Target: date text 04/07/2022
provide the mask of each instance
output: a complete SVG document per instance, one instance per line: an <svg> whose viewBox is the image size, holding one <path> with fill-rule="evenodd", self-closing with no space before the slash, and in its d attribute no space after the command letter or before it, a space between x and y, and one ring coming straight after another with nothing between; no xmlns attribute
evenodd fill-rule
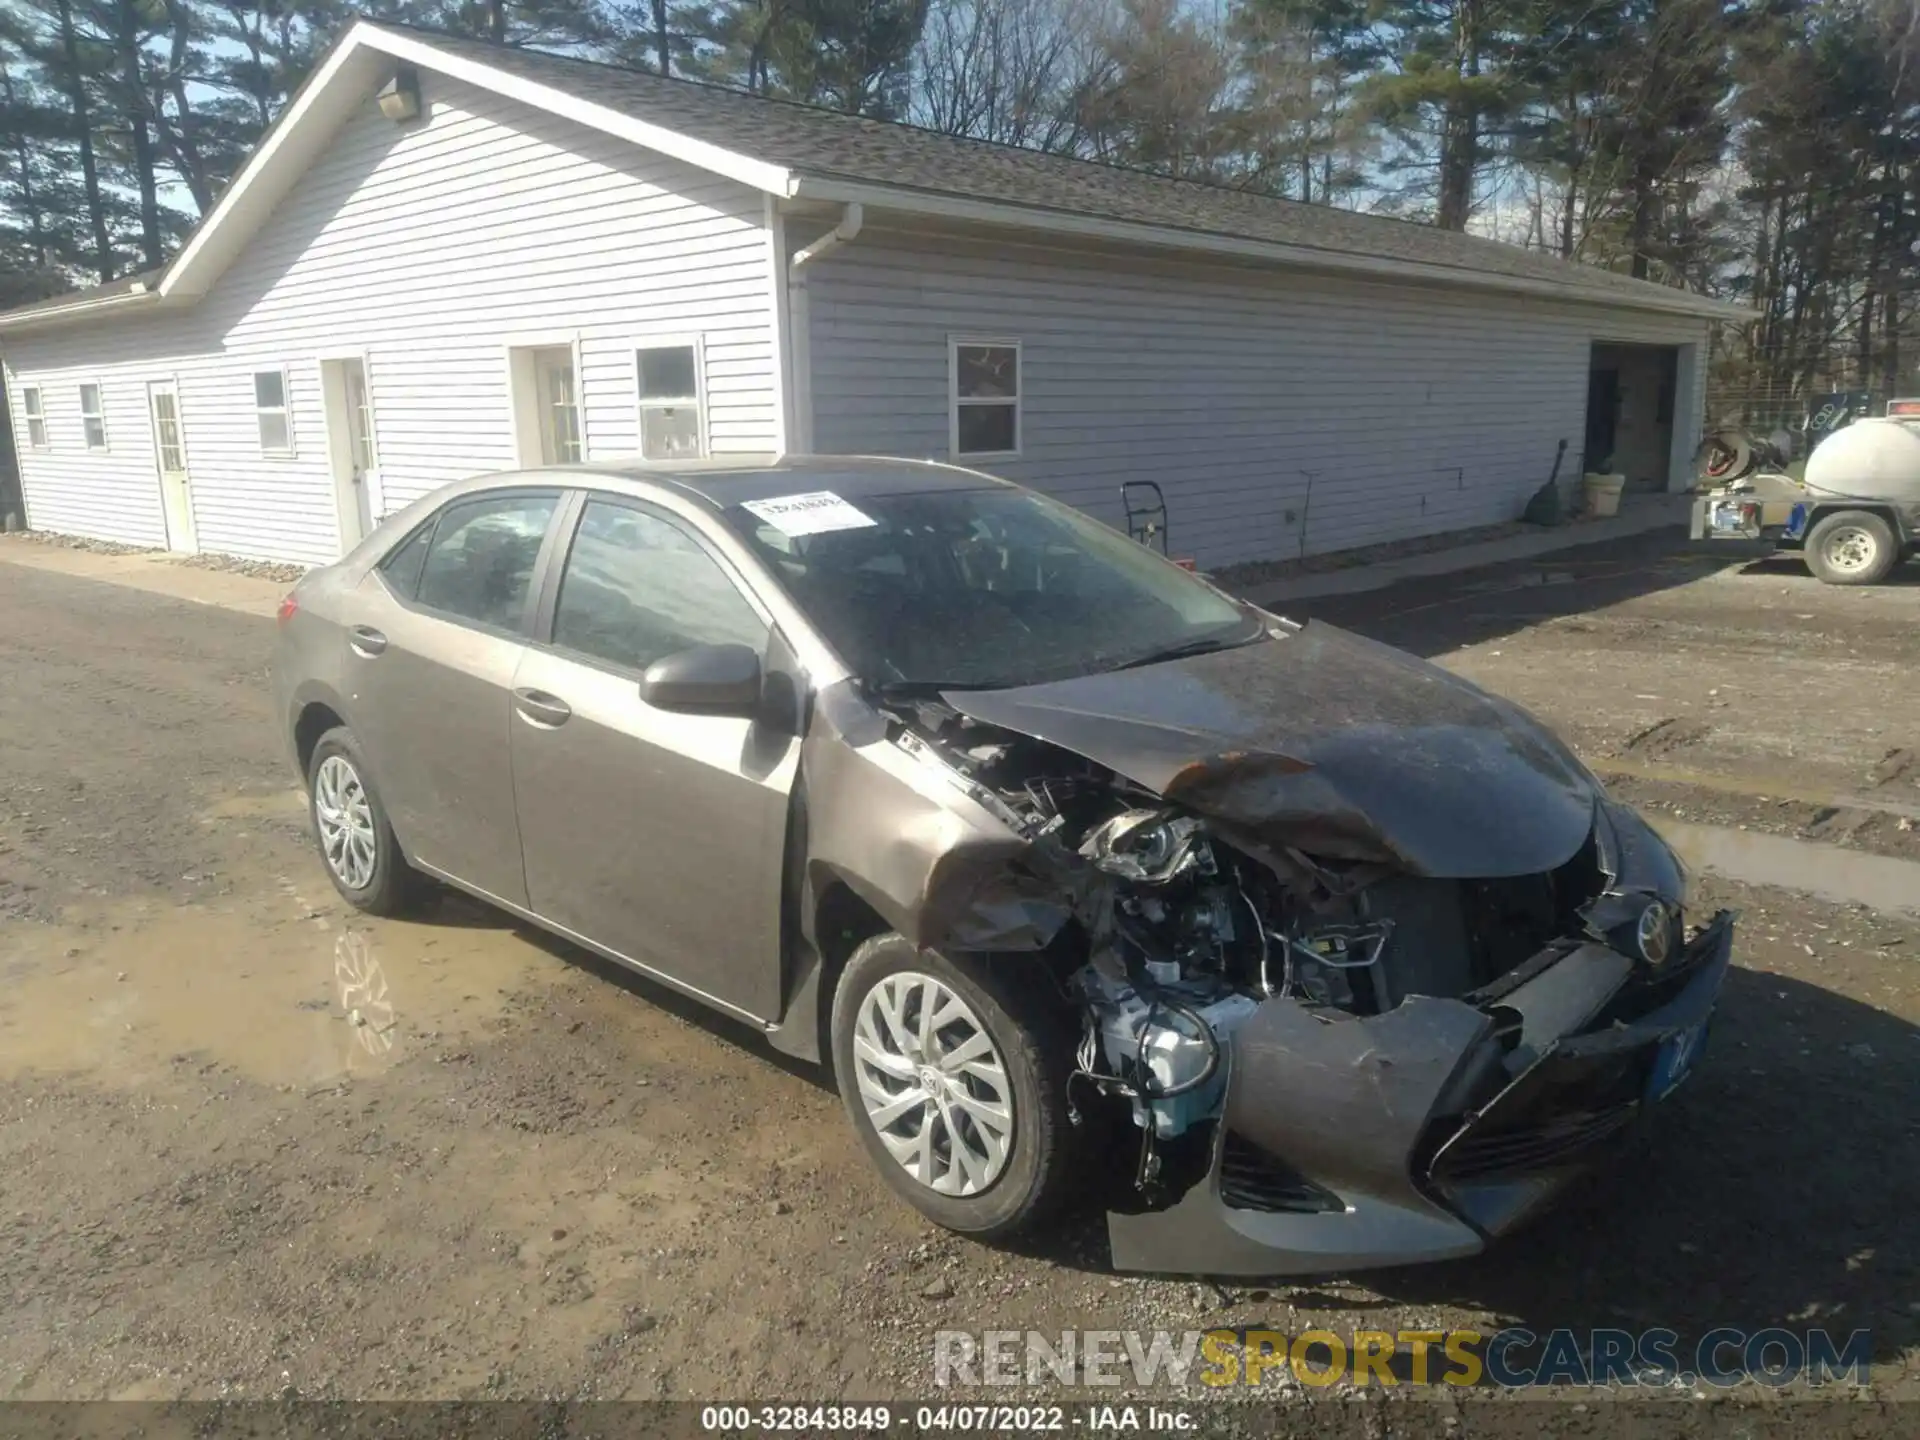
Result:
<svg viewBox="0 0 1920 1440"><path fill-rule="evenodd" d="M1084 1431L1184 1433L1197 1428L1197 1418L1190 1410L1152 1405L1013 1405L941 1403L898 1408L886 1405L707 1405L701 1411L701 1429L721 1433L809 1433L813 1432L874 1433L895 1429L931 1432L999 1433Z"/></svg>

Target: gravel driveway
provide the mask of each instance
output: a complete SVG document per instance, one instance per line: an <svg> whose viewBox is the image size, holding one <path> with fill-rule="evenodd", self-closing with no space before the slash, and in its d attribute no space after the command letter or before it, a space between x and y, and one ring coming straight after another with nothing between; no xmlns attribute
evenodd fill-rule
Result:
<svg viewBox="0 0 1920 1440"><path fill-rule="evenodd" d="M1741 946L1707 1062L1644 1157L1481 1259L1354 1280L1236 1287L1110 1275L1099 1220L1080 1216L1024 1249L990 1249L933 1232L871 1176L823 1076L775 1056L754 1036L576 951L453 898L412 923L369 922L339 905L320 871L266 711L264 668L272 622L7 564L0 560L0 1190L0 1394L14 1398L527 1397L869 1398L927 1394L935 1329L1622 1327L1872 1327L1878 1392L1920 1397L1920 1251L1911 1206L1920 1189L1920 922L1848 902L1843 877L1825 899L1706 874L1705 898L1745 910ZM1860 593L1822 588L1788 565L1747 570L1646 539L1303 609L1419 650L1535 708L1654 816L1800 837L1849 852L1920 855L1908 812L1919 813L1920 685L1920 582Z"/></svg>

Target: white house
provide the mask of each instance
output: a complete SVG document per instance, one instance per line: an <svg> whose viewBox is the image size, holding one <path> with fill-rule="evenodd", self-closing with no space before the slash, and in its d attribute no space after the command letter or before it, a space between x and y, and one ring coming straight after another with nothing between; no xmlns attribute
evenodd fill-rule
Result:
<svg viewBox="0 0 1920 1440"><path fill-rule="evenodd" d="M1336 549L1514 518L1567 442L1563 479L1608 453L1641 486L1684 486L1701 419L1708 323L1746 313L1700 297L1455 233L950 137L584 62L360 21L338 42L175 260L163 271L0 314L0 337L28 522L38 529L311 564L338 556L377 518L441 483L473 472L560 460L808 450L954 458L1042 488L1119 524L1123 482L1153 480L1164 489L1174 550L1209 566Z"/></svg>

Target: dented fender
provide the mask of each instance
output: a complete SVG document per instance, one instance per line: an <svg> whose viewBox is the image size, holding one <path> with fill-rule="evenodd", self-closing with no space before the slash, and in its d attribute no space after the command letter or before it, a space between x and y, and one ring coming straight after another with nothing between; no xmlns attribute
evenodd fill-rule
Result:
<svg viewBox="0 0 1920 1440"><path fill-rule="evenodd" d="M1029 951L1046 947L1075 911L1076 879L1061 869L1033 867L1035 844L993 809L992 797L928 754L890 738L886 721L844 683L821 691L801 754L800 769L808 810L805 868L815 895L834 879L846 883L913 945L934 949Z"/></svg>

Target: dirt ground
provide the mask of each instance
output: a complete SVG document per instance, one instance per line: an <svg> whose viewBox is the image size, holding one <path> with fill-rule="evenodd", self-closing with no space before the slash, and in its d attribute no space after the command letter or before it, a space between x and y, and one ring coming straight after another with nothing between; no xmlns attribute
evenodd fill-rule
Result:
<svg viewBox="0 0 1920 1440"><path fill-rule="evenodd" d="M1871 1327L1877 1394L1920 1396L1920 1027L1920 918L1856 902L1848 857L1920 855L1920 570L1875 591L1829 590L1787 563L1748 566L1646 538L1298 609L1430 655L1547 717L1614 786L1706 849L1701 901L1744 910L1737 960L1706 1062L1645 1153L1486 1256L1453 1264L1305 1284L1231 1285L1113 1276L1098 1216L1078 1216L1022 1248L988 1248L934 1232L871 1175L825 1079L733 1025L480 907L450 898L408 924L353 916L326 885L266 709L269 621L0 563L0 1294L0 1398L831 1397L926 1396L936 1329L1553 1328ZM1803 892L1742 880L1742 835L1811 840Z"/></svg>

